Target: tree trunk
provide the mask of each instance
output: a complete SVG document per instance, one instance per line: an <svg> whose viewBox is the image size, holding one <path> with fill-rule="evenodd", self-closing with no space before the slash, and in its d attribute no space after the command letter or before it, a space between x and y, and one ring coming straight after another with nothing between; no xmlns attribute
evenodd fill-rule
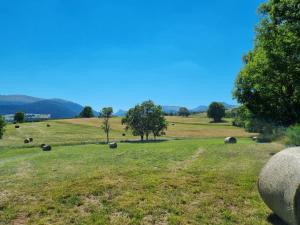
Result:
<svg viewBox="0 0 300 225"><path fill-rule="evenodd" d="M107 137L107 145L109 142L109 132L106 133Z"/></svg>
<svg viewBox="0 0 300 225"><path fill-rule="evenodd" d="M145 140L144 139L144 136L142 134L141 136L141 141Z"/></svg>

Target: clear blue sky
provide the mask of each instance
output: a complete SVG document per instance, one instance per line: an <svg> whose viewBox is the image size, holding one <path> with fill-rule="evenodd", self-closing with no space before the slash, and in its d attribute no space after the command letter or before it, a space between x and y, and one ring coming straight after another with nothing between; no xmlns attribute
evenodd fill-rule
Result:
<svg viewBox="0 0 300 225"><path fill-rule="evenodd" d="M207 1L193 0L102 0L28 0L2 0L0 4L0 94L23 94L47 98L62 98L74 101L84 105L91 105L96 109L105 106L112 106L116 109L126 109L144 100L151 99L161 105L182 105L192 108L202 104L207 104L214 100L234 103L231 94L235 78L242 65L241 56L253 47L254 27L258 21L257 8L263 0L211 0Z"/></svg>

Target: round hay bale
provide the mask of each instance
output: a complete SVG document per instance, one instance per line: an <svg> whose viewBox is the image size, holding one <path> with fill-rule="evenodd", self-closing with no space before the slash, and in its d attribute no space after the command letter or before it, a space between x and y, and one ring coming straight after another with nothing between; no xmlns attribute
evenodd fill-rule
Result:
<svg viewBox="0 0 300 225"><path fill-rule="evenodd" d="M30 143L30 139L29 138L25 138L27 139L24 139L24 143L26 144Z"/></svg>
<svg viewBox="0 0 300 225"><path fill-rule="evenodd" d="M33 142L33 138L30 137L29 140L31 142Z"/></svg>
<svg viewBox="0 0 300 225"><path fill-rule="evenodd" d="M300 225L300 147L296 148L290 148L283 151L273 156L265 166L262 171L259 177L258 186L259 192L262 198L269 208L282 219L282 220L291 225Z"/></svg>
<svg viewBox="0 0 300 225"><path fill-rule="evenodd" d="M236 144L237 143L237 139L234 137L227 137L227 139L226 137L224 141L225 143L226 144Z"/></svg>
<svg viewBox="0 0 300 225"><path fill-rule="evenodd" d="M43 151L51 151L52 149L53 148L49 145L45 145L42 147Z"/></svg>
<svg viewBox="0 0 300 225"><path fill-rule="evenodd" d="M17 129L21 127L19 125L15 125L16 130Z"/></svg>
<svg viewBox="0 0 300 225"><path fill-rule="evenodd" d="M257 138L259 137L255 136L251 138L253 141L257 141L259 139Z"/></svg>
<svg viewBox="0 0 300 225"><path fill-rule="evenodd" d="M109 147L110 149L114 149L118 147L116 142L111 142L113 143L109 143Z"/></svg>

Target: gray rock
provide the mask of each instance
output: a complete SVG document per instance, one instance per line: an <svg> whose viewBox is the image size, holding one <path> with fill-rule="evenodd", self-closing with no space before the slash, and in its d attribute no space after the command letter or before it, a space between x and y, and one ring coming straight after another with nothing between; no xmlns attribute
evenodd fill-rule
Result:
<svg viewBox="0 0 300 225"><path fill-rule="evenodd" d="M261 196L264 201L272 211L284 221L290 225L300 225L300 147L296 148L290 148L283 151L273 156L270 160L265 166L262 171L259 178L258 185L259 192Z"/></svg>
<svg viewBox="0 0 300 225"><path fill-rule="evenodd" d="M237 139L234 137L227 137L227 139L226 137L224 141L225 143L226 144L236 144L237 143Z"/></svg>

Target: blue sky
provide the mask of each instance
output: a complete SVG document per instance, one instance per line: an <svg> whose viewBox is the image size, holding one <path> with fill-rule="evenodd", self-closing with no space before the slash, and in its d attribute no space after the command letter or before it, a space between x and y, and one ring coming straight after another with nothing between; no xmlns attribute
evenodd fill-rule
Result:
<svg viewBox="0 0 300 225"><path fill-rule="evenodd" d="M183 105L191 108L214 101L234 102L231 94L236 76L242 65L242 55L252 48L254 37L254 26L258 23L257 7L264 1L254 0L212 0L208 1L192 0L113 0L109 1L95 0L43 0L17 1L3 0L0 3L0 79L1 85L0 94L23 94L47 98L62 98L74 101L84 105L91 105L96 109L106 106L112 106L116 109L126 109L141 101L151 99L161 105Z"/></svg>

